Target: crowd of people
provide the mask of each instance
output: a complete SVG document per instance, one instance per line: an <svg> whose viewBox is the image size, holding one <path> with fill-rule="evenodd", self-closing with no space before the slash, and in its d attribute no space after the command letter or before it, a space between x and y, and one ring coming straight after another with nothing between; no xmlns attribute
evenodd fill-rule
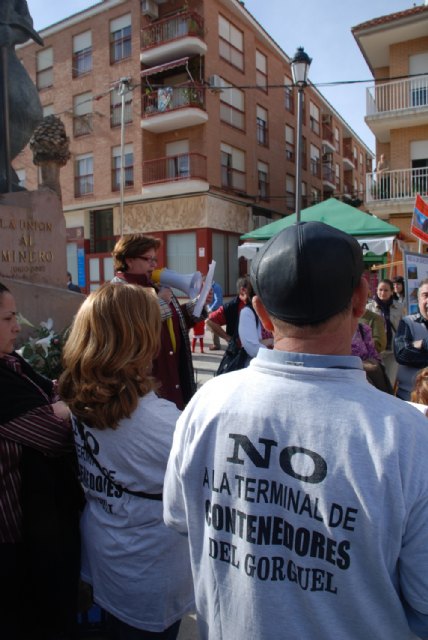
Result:
<svg viewBox="0 0 428 640"><path fill-rule="evenodd" d="M15 350L19 329L13 292L0 284L0 375L3 386L0 404L0 637L12 640L71 640L77 637L77 609L82 582L91 586L94 601L107 612L111 640L175 640L184 615L196 611L201 640L266 640L274 638L341 640L428 638L428 473L425 466L428 453L428 279L418 287L418 314L406 315L403 279L381 280L370 302L361 249L354 238L319 222L293 224L266 243L252 262L250 275L238 280L236 298L224 303L221 291L211 293L201 317L193 316L196 300L181 304L169 288L152 284L161 242L139 233L121 237L113 249L115 278L84 299L74 320L63 353L63 371L58 382L42 378ZM219 340L238 341L246 356L242 370L214 377L196 392L189 332L201 340L206 326Z"/></svg>

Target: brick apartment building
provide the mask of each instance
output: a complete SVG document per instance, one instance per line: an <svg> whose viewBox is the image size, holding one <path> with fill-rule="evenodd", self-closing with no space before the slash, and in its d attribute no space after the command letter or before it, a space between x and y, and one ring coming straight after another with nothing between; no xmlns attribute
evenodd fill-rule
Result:
<svg viewBox="0 0 428 640"><path fill-rule="evenodd" d="M428 198L428 2L425 0L425 4L370 20L353 28L352 32L375 79L375 84L367 89L367 103L366 122L376 137L376 153L378 160L383 153L388 169L383 175L383 183L374 171L367 175L365 200L370 211L379 217L387 220L408 234L415 200L415 194L420 193L424 199ZM416 244L408 243L407 248L416 251Z"/></svg>
<svg viewBox="0 0 428 640"><path fill-rule="evenodd" d="M289 58L238 0L105 0L43 30L44 48L28 42L17 53L38 87L45 115L58 114L66 126L73 158L61 171L61 183L68 238L68 264L75 280L88 291L112 276L111 248L121 232L146 232L162 238L162 264L180 272L206 271L212 258L217 262L216 277L227 294L234 293L236 276L248 266L238 264L237 251L240 235L294 210L295 191L296 93L293 87ZM302 189L304 207L331 196L363 199L366 172L372 170L372 153L314 86L305 90ZM13 163L27 189L37 188L38 172L27 149ZM121 180L121 156L124 160L123 184Z"/></svg>

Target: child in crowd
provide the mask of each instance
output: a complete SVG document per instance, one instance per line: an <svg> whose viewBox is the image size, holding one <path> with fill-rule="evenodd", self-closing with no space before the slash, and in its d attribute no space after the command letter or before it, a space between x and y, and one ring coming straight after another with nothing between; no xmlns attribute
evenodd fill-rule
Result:
<svg viewBox="0 0 428 640"><path fill-rule="evenodd" d="M193 326L192 353L196 352L195 351L196 343L199 338L200 352L204 354L204 342L205 326L205 322L206 321L202 320Z"/></svg>

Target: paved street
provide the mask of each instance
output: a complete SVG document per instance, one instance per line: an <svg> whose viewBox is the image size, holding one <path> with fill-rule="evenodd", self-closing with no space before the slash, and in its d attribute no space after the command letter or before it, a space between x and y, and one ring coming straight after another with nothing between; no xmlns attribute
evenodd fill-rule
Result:
<svg viewBox="0 0 428 640"><path fill-rule="evenodd" d="M193 355L193 363L195 371L195 376L198 388L205 382L211 378L215 373L220 363L226 344L222 339L221 342L221 351L210 351L208 347L212 344L210 332L206 332L204 340L204 349L205 353L201 354L199 350L199 341L197 342L196 351Z"/></svg>

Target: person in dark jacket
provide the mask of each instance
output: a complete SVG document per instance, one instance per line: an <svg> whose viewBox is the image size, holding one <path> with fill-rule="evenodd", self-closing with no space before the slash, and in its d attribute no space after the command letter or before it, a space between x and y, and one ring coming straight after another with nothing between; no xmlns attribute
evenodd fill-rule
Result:
<svg viewBox="0 0 428 640"><path fill-rule="evenodd" d="M60 637L66 640L75 638L77 610L78 581L80 566L79 516L81 504L69 410L58 397L54 383L36 372L13 348L19 329L15 300L7 288L0 283L0 464L0 638L10 640L49 640Z"/></svg>
<svg viewBox="0 0 428 640"><path fill-rule="evenodd" d="M230 301L221 306L210 314L206 323L207 327L215 334L224 340L229 343L233 336L238 333L239 315L241 311L247 304L249 300L249 293L251 290L250 279L247 276L238 278L237 283L237 296ZM223 328L225 325L225 331Z"/></svg>
<svg viewBox="0 0 428 640"><path fill-rule="evenodd" d="M161 344L159 353L153 364L153 375L160 381L161 386L158 392L160 396L175 403L179 409L183 409L195 392L196 388L188 331L199 321L204 318L194 318L193 312L196 300L181 305L169 287L159 287L152 282L152 275L157 266L158 261L157 254L161 243L158 238L141 234L129 234L121 237L116 244L112 252L116 274L112 281L114 283L130 283L153 288L156 292L160 306L162 319Z"/></svg>

